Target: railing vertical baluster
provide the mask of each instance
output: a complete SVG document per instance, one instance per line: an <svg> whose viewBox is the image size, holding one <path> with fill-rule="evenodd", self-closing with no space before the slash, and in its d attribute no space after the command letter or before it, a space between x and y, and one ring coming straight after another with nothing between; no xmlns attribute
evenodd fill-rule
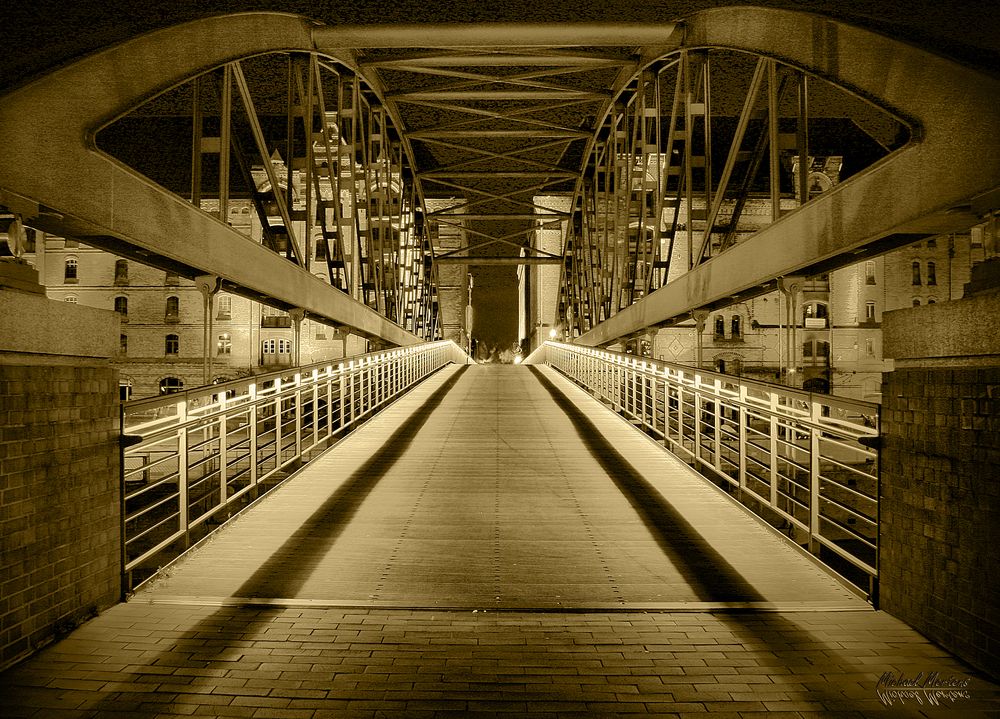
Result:
<svg viewBox="0 0 1000 719"><path fill-rule="evenodd" d="M770 451L770 503L773 508L778 508L778 487L779 475L778 471L779 439L778 396L776 392L769 392L770 406L769 429Z"/></svg>
<svg viewBox="0 0 1000 719"><path fill-rule="evenodd" d="M713 403L714 413L713 423L714 437L714 467L718 472L722 473L722 465L721 461L722 449L721 419L722 413L722 394L721 379L715 377L714 382L714 390L715 398Z"/></svg>
<svg viewBox="0 0 1000 719"><path fill-rule="evenodd" d="M738 441L739 453L738 481L741 492L747 489L747 461L748 439L748 430L747 425L749 420L749 416L747 410L747 398L748 394L746 385L741 384L739 387L738 427L739 439Z"/></svg>
<svg viewBox="0 0 1000 719"><path fill-rule="evenodd" d="M186 398L182 398L177 402L176 413L178 424L177 450L178 462L178 491L179 531L184 532L185 546L189 540L188 511L188 429L186 425L188 416Z"/></svg>
<svg viewBox="0 0 1000 719"><path fill-rule="evenodd" d="M217 404L219 408L219 453L220 493L219 506L224 505L226 501L228 492L228 434L227 427L228 425L226 408L227 404L226 392L224 391L217 394Z"/></svg>
<svg viewBox="0 0 1000 719"><path fill-rule="evenodd" d="M317 367L312 370L311 385L312 399L311 408L311 426L313 438L312 446L314 446L322 440L321 433L321 423L319 413L319 371Z"/></svg>
<svg viewBox="0 0 1000 719"><path fill-rule="evenodd" d="M821 404L814 400L810 400L810 414L811 424L809 428L810 448L810 551L818 554L820 545L819 538L821 532L820 519L820 476L821 472L820 457L820 441L821 431L818 427L821 421Z"/></svg>
<svg viewBox="0 0 1000 719"><path fill-rule="evenodd" d="M348 385L345 363L339 363L338 369L339 377L339 408L340 420L339 429L343 429L347 425L348 411L346 406L348 391Z"/></svg>
<svg viewBox="0 0 1000 719"><path fill-rule="evenodd" d="M253 493L256 494L259 476L258 456L257 403L257 383L251 383L248 388L248 392L250 399L248 414L248 432L250 471L250 482L253 489Z"/></svg>
<svg viewBox="0 0 1000 719"><path fill-rule="evenodd" d="M303 414L302 391L302 376L300 372L296 372L293 377L295 406L294 410L295 416L295 424L294 428L295 434L295 448L294 459L300 459L302 455L302 428Z"/></svg>

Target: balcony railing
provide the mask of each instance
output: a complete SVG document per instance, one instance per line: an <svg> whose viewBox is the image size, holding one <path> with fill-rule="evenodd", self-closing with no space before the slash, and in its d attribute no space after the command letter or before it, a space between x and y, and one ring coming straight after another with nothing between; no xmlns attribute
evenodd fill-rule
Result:
<svg viewBox="0 0 1000 719"><path fill-rule="evenodd" d="M768 522L776 526L875 601L878 571L878 463L879 405L798 390L792 388L586 347L548 342L526 361L547 363L581 385L726 490Z"/></svg>
<svg viewBox="0 0 1000 719"><path fill-rule="evenodd" d="M330 442L448 363L467 361L467 356L453 342L443 341L354 357L334 364L322 363L123 404L122 433L139 440L125 450L123 467L125 592L133 589L230 516L285 479L291 471L328 446Z"/></svg>
<svg viewBox="0 0 1000 719"><path fill-rule="evenodd" d="M291 317L287 315L265 315L261 317L261 328L290 328L292 325Z"/></svg>

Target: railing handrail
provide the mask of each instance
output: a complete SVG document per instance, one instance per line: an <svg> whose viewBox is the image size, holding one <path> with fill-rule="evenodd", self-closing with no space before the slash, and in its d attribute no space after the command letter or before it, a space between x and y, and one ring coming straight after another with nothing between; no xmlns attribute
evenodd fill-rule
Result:
<svg viewBox="0 0 1000 719"><path fill-rule="evenodd" d="M123 587L126 592L134 589L133 572L154 573L165 557L168 562L191 542L194 528L202 535L211 531L210 519L228 516L282 480L289 472L444 365L471 360L454 342L445 340L325 361L150 399L123 403L122 432L139 436L139 441L124 449L122 470L123 516ZM129 424L126 412L139 420ZM270 381L274 385L265 390L259 386Z"/></svg>
<svg viewBox="0 0 1000 719"><path fill-rule="evenodd" d="M877 403L813 392L763 380L728 374L665 360L627 354L606 349L548 340L543 344L554 347L560 347L579 352L591 352L616 358L624 363L645 363L653 367L647 371L654 372L659 366L680 372L718 379L730 383L758 387L766 391L779 393L798 398L805 402L815 402L840 408L853 408L869 410L860 414L877 414L881 405Z"/></svg>
<svg viewBox="0 0 1000 719"><path fill-rule="evenodd" d="M698 368L591 347L547 341L527 358L526 363L547 363L607 403L701 473L734 494L736 499L776 526L780 524L836 572L864 590L872 600L877 596L879 472L878 443L868 441L879 436L879 404L821 394ZM839 567L830 555L848 563Z"/></svg>
<svg viewBox="0 0 1000 719"><path fill-rule="evenodd" d="M332 367L333 371L340 371L341 365L347 370L349 363L355 362L362 363L366 361L375 362L385 356L427 349L440 345L455 344L448 340L437 341L321 361L305 365L284 367L270 372L235 379L222 383L199 386L160 396L123 401L121 404L126 412L152 409L176 404L181 399L194 399L226 392L253 384L261 385L265 383L318 369ZM260 392L272 391L270 387Z"/></svg>

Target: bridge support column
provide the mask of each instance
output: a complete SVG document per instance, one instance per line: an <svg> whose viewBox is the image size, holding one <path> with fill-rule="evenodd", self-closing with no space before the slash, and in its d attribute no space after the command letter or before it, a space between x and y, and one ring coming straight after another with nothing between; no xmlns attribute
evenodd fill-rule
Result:
<svg viewBox="0 0 1000 719"><path fill-rule="evenodd" d="M699 369L703 367L703 351L705 323L709 314L708 310L699 309L693 311L692 314L696 324L695 330L696 334L696 355L695 364Z"/></svg>
<svg viewBox="0 0 1000 719"><path fill-rule="evenodd" d="M120 599L122 565L118 377L110 362L118 343L119 321L114 312L45 299L44 295L25 288L21 271L14 270L16 282L4 281L11 267L26 269L14 261L0 261L0 404L5 420L0 441L4 549L0 556L0 571L4 584L4 601L0 611L0 670L31 653L77 624Z"/></svg>
<svg viewBox="0 0 1000 719"><path fill-rule="evenodd" d="M1000 595L994 590L1000 570L997 529L1000 523L1000 341L1000 271L993 289L955 302L927 305L884 314L884 355L895 359L895 370L884 375L883 386L880 523L880 607L983 670L995 673L1000 665Z"/></svg>
<svg viewBox="0 0 1000 719"><path fill-rule="evenodd" d="M293 366L297 367L301 366L301 328L305 313L303 309L299 308L292 308L288 313L293 323L293 351L292 355Z"/></svg>
<svg viewBox="0 0 1000 719"><path fill-rule="evenodd" d="M221 287L221 279L214 275L199 275L195 280L196 287L203 294L203 309L203 385L209 385L212 380L212 361L213 357L212 346L214 307L214 297L219 291Z"/></svg>

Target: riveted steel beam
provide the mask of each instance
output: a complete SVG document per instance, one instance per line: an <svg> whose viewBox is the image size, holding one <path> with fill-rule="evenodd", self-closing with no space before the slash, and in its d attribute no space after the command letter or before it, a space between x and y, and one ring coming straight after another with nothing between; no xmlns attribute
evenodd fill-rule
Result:
<svg viewBox="0 0 1000 719"><path fill-rule="evenodd" d="M314 37L318 49L355 48L474 48L479 49L498 48L502 51L514 47L635 47L647 45L662 45L677 37L673 34L678 26L674 23L547 23L543 24L521 23L462 24L416 25L331 26L314 28Z"/></svg>

